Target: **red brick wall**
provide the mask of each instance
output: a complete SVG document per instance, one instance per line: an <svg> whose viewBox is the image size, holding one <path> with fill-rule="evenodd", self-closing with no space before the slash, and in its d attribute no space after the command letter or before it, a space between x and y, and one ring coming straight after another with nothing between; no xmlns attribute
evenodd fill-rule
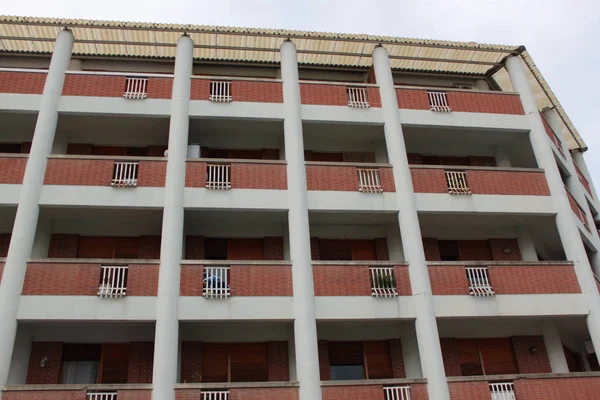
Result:
<svg viewBox="0 0 600 400"><path fill-rule="evenodd" d="M328 342L324 340L318 340L318 351L319 363L320 379L321 381L330 380L329 352L328 351Z"/></svg>
<svg viewBox="0 0 600 400"><path fill-rule="evenodd" d="M519 399L534 400L561 400L565 399L588 400L597 400L600 392L600 377L567 377L565 378L539 379L518 379L514 381L514 385L515 397Z"/></svg>
<svg viewBox="0 0 600 400"><path fill-rule="evenodd" d="M522 258L518 244L517 239L488 239L489 247L491 251L493 260L500 261L518 261L522 260ZM509 253L505 253L503 249L508 249L511 251Z"/></svg>
<svg viewBox="0 0 600 400"><path fill-rule="evenodd" d="M387 243L387 239L385 238L376 238L375 240L375 244L376 256L378 261L389 261L389 253Z"/></svg>
<svg viewBox="0 0 600 400"><path fill-rule="evenodd" d="M0 158L0 184L21 184L22 182L28 158L24 157L7 157L5 158Z"/></svg>
<svg viewBox="0 0 600 400"><path fill-rule="evenodd" d="M241 81L233 80L231 83L231 89L232 101L250 102L283 103L283 98L282 83L278 82L252 81ZM192 79L191 92L191 100L209 100L210 84L208 79Z"/></svg>
<svg viewBox="0 0 600 400"><path fill-rule="evenodd" d="M448 104L454 112L473 112L523 115L524 113L519 96L515 95L484 93L447 91ZM396 91L399 108L426 110L430 109L429 101L427 91L422 89L403 89L398 88Z"/></svg>
<svg viewBox="0 0 600 400"><path fill-rule="evenodd" d="M326 386L322 387L322 400L383 400L384 398L383 385L366 385L354 386L348 385L350 386Z"/></svg>
<svg viewBox="0 0 600 400"><path fill-rule="evenodd" d="M428 400L427 385L427 384L422 383L424 384L411 384L410 387L411 396L411 400Z"/></svg>
<svg viewBox="0 0 600 400"><path fill-rule="evenodd" d="M172 94L173 78L168 78L148 77L147 96L148 99L171 99Z"/></svg>
<svg viewBox="0 0 600 400"><path fill-rule="evenodd" d="M113 174L114 160L82 159L49 159L44 180L44 184L53 185L79 185L110 186ZM141 161L139 166L138 175L138 186L145 187L164 187L165 183L166 167L166 162L162 161Z"/></svg>
<svg viewBox="0 0 600 400"><path fill-rule="evenodd" d="M450 395L451 400L490 400L491 398L489 383L485 381L477 382L449 382L448 384Z"/></svg>
<svg viewBox="0 0 600 400"><path fill-rule="evenodd" d="M69 96L86 96L109 97L122 97L125 89L126 76L98 75L72 74L66 74L62 94L62 95Z"/></svg>
<svg viewBox="0 0 600 400"><path fill-rule="evenodd" d="M160 259L161 236L140 236L140 243L138 257L140 259Z"/></svg>
<svg viewBox="0 0 600 400"><path fill-rule="evenodd" d="M71 263L67 264L53 263L30 263L27 268L22 295L82 295L93 296L97 295L99 282L101 274L101 264L83 264ZM158 281L158 264L152 264L146 265L138 264L129 265L127 284L127 296L156 296Z"/></svg>
<svg viewBox="0 0 600 400"><path fill-rule="evenodd" d="M287 178L286 165L280 164L231 163L231 180L232 188L243 189L272 189L287 190ZM188 162L186 168L186 187L196 187L201 188L206 186L206 162Z"/></svg>
<svg viewBox="0 0 600 400"><path fill-rule="evenodd" d="M267 266L253 265L249 266L237 265L230 266L230 278L231 296L292 296L292 278L291 267L278 265L274 266ZM180 293L181 296L202 296L203 266L182 265Z"/></svg>
<svg viewBox="0 0 600 400"><path fill-rule="evenodd" d="M348 106L348 98L345 85L312 84L304 83L300 84L301 100L302 104L317 105ZM381 102L378 87L368 87L367 92L368 100L371 107L377 108L381 107Z"/></svg>
<svg viewBox="0 0 600 400"><path fill-rule="evenodd" d="M308 165L306 166L307 182L307 186L308 190L339 191L358 191L358 180L357 167L353 166ZM392 168L379 168L381 183L384 192L395 192Z"/></svg>
<svg viewBox="0 0 600 400"><path fill-rule="evenodd" d="M185 186L188 187L202 188L206 187L206 162L187 162L186 167Z"/></svg>
<svg viewBox="0 0 600 400"><path fill-rule="evenodd" d="M204 236L185 236L185 259L192 260L203 260L205 256L204 255Z"/></svg>
<svg viewBox="0 0 600 400"><path fill-rule="evenodd" d="M438 240L434 238L423 238L422 240L423 244L425 257L427 261L441 261L441 257L439 249Z"/></svg>
<svg viewBox="0 0 600 400"><path fill-rule="evenodd" d="M18 392L8 391L3 392L2 400L86 400L87 392L86 390L53 390L51 391L22 391Z"/></svg>
<svg viewBox="0 0 600 400"><path fill-rule="evenodd" d="M389 342L389 346L391 362L392 364L393 378L405 378L406 376L402 350L401 341L400 339L390 339Z"/></svg>
<svg viewBox="0 0 600 400"><path fill-rule="evenodd" d="M592 193L590 185L587 179L583 174L577 165L574 163L575 168L579 179L582 185L588 193L591 197L592 195Z"/></svg>
<svg viewBox="0 0 600 400"><path fill-rule="evenodd" d="M456 341L456 339L452 338L440 338L440 344L442 353L445 372L446 376L462 376L462 373L460 365L460 358Z"/></svg>
<svg viewBox="0 0 600 400"><path fill-rule="evenodd" d="M146 390L140 389L135 390L129 389L125 389L123 390L117 390L117 398L120 400L151 400L151 390L147 389Z"/></svg>
<svg viewBox="0 0 600 400"><path fill-rule="evenodd" d="M186 383L196 382L198 378L202 376L202 368L203 364L202 359L202 342L182 342L181 355L181 382Z"/></svg>
<svg viewBox="0 0 600 400"><path fill-rule="evenodd" d="M329 265L325 266L321 265L313 265L313 271L315 296L371 296L371 289L370 272L368 266L342 265ZM408 275L408 267L404 266L395 266L394 270L398 292L399 295L411 295L410 283Z"/></svg>
<svg viewBox="0 0 600 400"><path fill-rule="evenodd" d="M75 234L52 234L49 246L48 258L76 258L77 254L79 239L79 235Z"/></svg>
<svg viewBox="0 0 600 400"><path fill-rule="evenodd" d="M550 194L543 172L517 172L486 170L466 170L468 184L473 194L504 195L522 195L549 196ZM411 174L415 193L448 193L447 185L444 170L440 169L416 168L412 167Z"/></svg>
<svg viewBox="0 0 600 400"><path fill-rule="evenodd" d="M154 352L154 343L150 342L135 342L129 344L129 353L128 374L127 383L152 383L153 364Z"/></svg>
<svg viewBox="0 0 600 400"><path fill-rule="evenodd" d="M298 400L298 387L290 387L288 388L234 388L230 389L229 400Z"/></svg>
<svg viewBox="0 0 600 400"><path fill-rule="evenodd" d="M58 384L60 375L63 345L61 342L33 342L31 348L26 384ZM45 356L47 360L45 367L40 367L40 362Z"/></svg>
<svg viewBox="0 0 600 400"><path fill-rule="evenodd" d="M42 94L46 77L46 73L15 72L0 72L0 92L5 93L40 94Z"/></svg>
<svg viewBox="0 0 600 400"><path fill-rule="evenodd" d="M268 377L269 381L290 381L289 369L288 344L286 341L278 341L276 342L268 342Z"/></svg>
<svg viewBox="0 0 600 400"><path fill-rule="evenodd" d="M458 266L452 265L444 266L436 265L434 266L429 266L428 269L432 292L435 295L469 295L468 285L469 286L464 266Z"/></svg>
<svg viewBox="0 0 600 400"><path fill-rule="evenodd" d="M284 237L264 237L264 260L284 260Z"/></svg>
<svg viewBox="0 0 600 400"><path fill-rule="evenodd" d="M520 374L539 373L550 373L552 372L545 344L542 336L517 336L512 338L513 346ZM533 345L538 351L533 355L529 350Z"/></svg>
<svg viewBox="0 0 600 400"><path fill-rule="evenodd" d="M488 266L488 273L491 283L496 294L531 294L554 293L582 293L573 266L542 265L534 266L516 266Z"/></svg>
<svg viewBox="0 0 600 400"><path fill-rule="evenodd" d="M577 202L571 194L565 187L565 188L568 198L572 210L575 214L586 227L587 227L587 221L585 212L581 209Z"/></svg>

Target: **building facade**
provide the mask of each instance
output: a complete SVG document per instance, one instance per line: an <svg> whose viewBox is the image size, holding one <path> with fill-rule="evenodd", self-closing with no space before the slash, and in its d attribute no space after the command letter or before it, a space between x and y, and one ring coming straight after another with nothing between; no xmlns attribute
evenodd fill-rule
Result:
<svg viewBox="0 0 600 400"><path fill-rule="evenodd" d="M582 154L588 149L523 47L304 32L9 17L0 17L0 398L4 400L425 400L494 400L599 399L600 369L595 350L600 344L598 199Z"/></svg>

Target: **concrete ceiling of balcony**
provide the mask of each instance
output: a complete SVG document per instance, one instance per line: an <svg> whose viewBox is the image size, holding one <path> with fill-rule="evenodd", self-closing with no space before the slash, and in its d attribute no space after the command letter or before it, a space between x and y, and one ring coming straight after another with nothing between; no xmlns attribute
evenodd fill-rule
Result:
<svg viewBox="0 0 600 400"><path fill-rule="evenodd" d="M371 125L332 123L303 123L304 143L314 143L319 141L348 142L356 142L360 143L371 142L375 142L384 140L383 125Z"/></svg>
<svg viewBox="0 0 600 400"><path fill-rule="evenodd" d="M104 343L111 342L115 343L138 342L150 342L154 341L154 322L107 321L103 322L93 321L79 321L75 322L59 321L19 321L18 331L18 335L31 335L32 341L53 342L80 343Z"/></svg>
<svg viewBox="0 0 600 400"><path fill-rule="evenodd" d="M6 233L11 232L16 214L16 210L17 210L16 206L0 206L0 233Z"/></svg>
<svg viewBox="0 0 600 400"><path fill-rule="evenodd" d="M565 256L562 250L562 246L553 216L509 214L455 213L451 214L433 213L419 213L419 219L421 231L423 237L447 240L485 240L489 238L516 238L515 228L519 226L525 226L530 228L534 237L535 245L539 254L550 260L564 260Z"/></svg>
<svg viewBox="0 0 600 400"><path fill-rule="evenodd" d="M32 140L37 118L37 113L24 113L4 112L0 112L0 142L29 142Z"/></svg>

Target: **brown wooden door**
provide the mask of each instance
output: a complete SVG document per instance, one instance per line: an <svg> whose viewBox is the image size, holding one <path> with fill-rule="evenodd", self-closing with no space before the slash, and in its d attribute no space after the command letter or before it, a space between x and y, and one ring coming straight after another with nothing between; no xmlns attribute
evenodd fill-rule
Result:
<svg viewBox="0 0 600 400"><path fill-rule="evenodd" d="M128 372L129 344L104 344L102 350L100 378L100 383L107 384L116 384L127 383Z"/></svg>
<svg viewBox="0 0 600 400"><path fill-rule="evenodd" d="M203 348L202 361L203 365L202 372L202 382L227 382L229 375L229 362L228 345L226 344L210 343L204 343Z"/></svg>
<svg viewBox="0 0 600 400"><path fill-rule="evenodd" d="M228 259L233 260L264 260L264 240L262 239L233 238L229 240Z"/></svg>
<svg viewBox="0 0 600 400"><path fill-rule="evenodd" d="M471 339L457 339L456 341L458 349L461 372L462 377L463 376L483 375L483 371L477 340Z"/></svg>
<svg viewBox="0 0 600 400"><path fill-rule="evenodd" d="M268 368L267 343L244 343L242 344L229 344L230 358L230 382L264 382L268 381Z"/></svg>
<svg viewBox="0 0 600 400"><path fill-rule="evenodd" d="M341 260L348 261L352 260L351 241L342 239L319 239L319 246L320 260Z"/></svg>
<svg viewBox="0 0 600 400"><path fill-rule="evenodd" d="M352 240L351 243L352 260L361 261L365 260L368 261L372 261L377 260L375 245L375 240Z"/></svg>
<svg viewBox="0 0 600 400"><path fill-rule="evenodd" d="M512 343L510 338L496 338L494 339L480 339L478 342L484 369L485 375L512 374L517 374L519 373L513 349Z"/></svg>
<svg viewBox="0 0 600 400"><path fill-rule="evenodd" d="M111 237L95 236L81 236L79 239L77 258L113 258L115 242L115 238Z"/></svg>
<svg viewBox="0 0 600 400"><path fill-rule="evenodd" d="M393 378L393 373L389 345L389 341L367 341L363 343L365 356L365 364L366 374L368 379L384 379Z"/></svg>

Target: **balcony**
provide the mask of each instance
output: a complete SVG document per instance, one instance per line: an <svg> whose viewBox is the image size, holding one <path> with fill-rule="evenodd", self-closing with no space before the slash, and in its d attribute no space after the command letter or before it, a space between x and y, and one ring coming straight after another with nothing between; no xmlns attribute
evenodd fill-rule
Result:
<svg viewBox="0 0 600 400"><path fill-rule="evenodd" d="M301 101L303 105L314 105L343 106L353 108L381 108L381 103L378 86L370 84L363 84L324 82L320 82L300 81Z"/></svg>
<svg viewBox="0 0 600 400"><path fill-rule="evenodd" d="M392 169L389 164L358 164L336 163L314 162L307 162L306 170L307 178L307 186L308 190L321 191L346 191L366 193L372 193L395 192L395 188Z"/></svg>
<svg viewBox="0 0 600 400"><path fill-rule="evenodd" d="M173 78L168 75L163 76L157 75L129 74L73 71L68 71L66 75L62 93L63 96L76 96L109 97L131 99L135 100L148 99L170 99L172 92Z"/></svg>
<svg viewBox="0 0 600 400"><path fill-rule="evenodd" d="M287 190L287 172L286 161L254 160L212 159L196 159L192 160L188 160L186 168L186 187L191 188L205 188L211 190L250 189L283 190Z"/></svg>
<svg viewBox="0 0 600 400"><path fill-rule="evenodd" d="M341 400L351 398L358 398L362 400L423 400L428 399L426 379L379 379L373 381L339 382L331 381L325 382L321 382L323 397L329 399Z"/></svg>
<svg viewBox="0 0 600 400"><path fill-rule="evenodd" d="M47 70L29 70L25 73L18 69L12 69L3 68L0 72L0 88L2 93L21 94L42 94L47 73Z"/></svg>
<svg viewBox="0 0 600 400"><path fill-rule="evenodd" d="M399 296L412 296L408 272L408 264L385 262L333 261L323 262L313 261L313 272L315 296L371 296L375 298L390 299Z"/></svg>
<svg viewBox="0 0 600 400"><path fill-rule="evenodd" d="M461 112L503 114L525 115L518 94L502 92L488 92L468 90L452 89L432 89L409 87L396 87L396 91L399 107L402 109L425 110L451 112Z"/></svg>
<svg viewBox="0 0 600 400"><path fill-rule="evenodd" d="M588 222L587 215L583 208L578 203L565 185L565 190L567 194L570 205L573 212L588 232L592 232L590 226Z"/></svg>
<svg viewBox="0 0 600 400"><path fill-rule="evenodd" d="M133 396L139 400L151 400L152 384L117 384L95 385L91 384L87 385L45 385L9 385L4 388L2 399L15 400L30 398L45 400L70 399L93 400L112 400L127 399Z"/></svg>
<svg viewBox="0 0 600 400"><path fill-rule="evenodd" d="M190 383L177 384L175 388L176 398L189 398L205 400L231 400L235 399L286 400L298 400L298 382L253 382L251 383L215 383L211 384L207 383L189 384Z"/></svg>
<svg viewBox="0 0 600 400"><path fill-rule="evenodd" d="M540 113L541 118L547 135L558 151L560 155L564 158L565 156L561 141L560 139L554 131L550 126L543 115L543 114Z"/></svg>
<svg viewBox="0 0 600 400"><path fill-rule="evenodd" d="M193 76L190 95L192 100L201 100L222 103L250 102L271 103L283 103L283 95L282 82L274 79L244 78L197 76Z"/></svg>
<svg viewBox="0 0 600 400"><path fill-rule="evenodd" d="M28 154L0 154L0 184L21 184L22 182L28 158Z"/></svg>

